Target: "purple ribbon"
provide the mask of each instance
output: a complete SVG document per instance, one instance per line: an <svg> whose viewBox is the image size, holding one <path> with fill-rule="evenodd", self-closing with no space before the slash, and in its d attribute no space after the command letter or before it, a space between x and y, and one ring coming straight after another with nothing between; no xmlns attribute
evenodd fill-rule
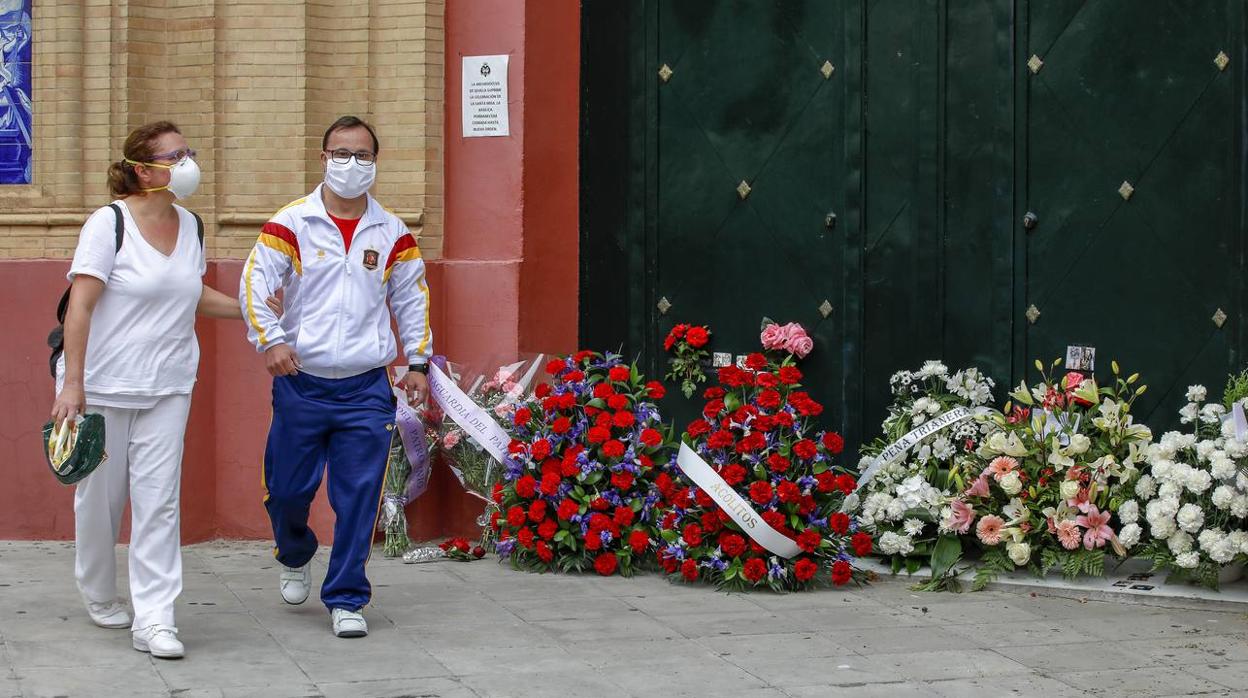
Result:
<svg viewBox="0 0 1248 698"><path fill-rule="evenodd" d="M416 410L401 400L396 407L396 424L410 467L404 498L404 504L412 502L426 491L431 473L431 467L423 422Z"/></svg>

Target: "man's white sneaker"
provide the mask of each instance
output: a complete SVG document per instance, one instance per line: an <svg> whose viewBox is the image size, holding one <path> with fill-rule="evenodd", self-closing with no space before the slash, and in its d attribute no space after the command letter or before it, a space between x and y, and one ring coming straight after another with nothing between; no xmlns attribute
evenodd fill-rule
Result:
<svg viewBox="0 0 1248 698"><path fill-rule="evenodd" d="M93 623L100 627L114 629L129 628L132 622L132 618L124 605L118 599L113 601L101 603L86 601L86 608Z"/></svg>
<svg viewBox="0 0 1248 698"><path fill-rule="evenodd" d="M298 605L304 603L309 596L311 585L311 560L301 568L293 568L283 566L280 576L280 588L282 597L287 604Z"/></svg>
<svg viewBox="0 0 1248 698"><path fill-rule="evenodd" d="M184 647L177 637L177 629L171 626L161 625L153 625L132 633L133 646L136 650L150 653L153 657L171 659L182 658L184 654Z"/></svg>
<svg viewBox="0 0 1248 698"><path fill-rule="evenodd" d="M334 608L331 612L334 633L337 637L348 638L365 637L368 633L367 623L360 613L340 608Z"/></svg>

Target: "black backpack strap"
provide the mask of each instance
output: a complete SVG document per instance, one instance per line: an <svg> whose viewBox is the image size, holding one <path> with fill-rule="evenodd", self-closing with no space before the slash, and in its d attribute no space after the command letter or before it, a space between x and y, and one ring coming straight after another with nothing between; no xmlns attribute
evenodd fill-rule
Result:
<svg viewBox="0 0 1248 698"><path fill-rule="evenodd" d="M119 206L115 202L108 205L113 211L115 215L115 253L120 251L124 240L124 221L122 212Z"/></svg>
<svg viewBox="0 0 1248 698"><path fill-rule="evenodd" d="M204 243L204 224L202 218L196 213L192 211L191 213L195 219L197 228L197 235L202 250Z"/></svg>

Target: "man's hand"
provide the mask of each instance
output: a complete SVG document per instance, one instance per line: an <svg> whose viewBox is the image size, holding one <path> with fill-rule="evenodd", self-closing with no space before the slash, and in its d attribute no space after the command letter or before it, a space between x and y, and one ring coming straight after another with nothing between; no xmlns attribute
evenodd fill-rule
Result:
<svg viewBox="0 0 1248 698"><path fill-rule="evenodd" d="M287 344L283 343L272 346L265 351L266 368L271 375L275 377L295 375L302 366L296 352Z"/></svg>
<svg viewBox="0 0 1248 698"><path fill-rule="evenodd" d="M428 378L424 373L408 370L399 381L397 385L404 390L407 394L409 404L416 405L424 404L428 396Z"/></svg>

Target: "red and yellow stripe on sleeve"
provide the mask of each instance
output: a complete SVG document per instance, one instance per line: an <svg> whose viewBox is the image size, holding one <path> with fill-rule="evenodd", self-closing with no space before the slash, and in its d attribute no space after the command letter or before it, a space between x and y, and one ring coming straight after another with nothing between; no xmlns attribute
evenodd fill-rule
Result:
<svg viewBox="0 0 1248 698"><path fill-rule="evenodd" d="M286 255L291 261L296 274L302 275L301 256L298 241L294 232L290 229L273 221L269 221L263 225L258 242L263 245Z"/></svg>
<svg viewBox="0 0 1248 698"><path fill-rule="evenodd" d="M394 266L398 263L421 259L421 254L416 241L410 233L406 233L397 240L390 253L386 263L382 282L388 281Z"/></svg>

